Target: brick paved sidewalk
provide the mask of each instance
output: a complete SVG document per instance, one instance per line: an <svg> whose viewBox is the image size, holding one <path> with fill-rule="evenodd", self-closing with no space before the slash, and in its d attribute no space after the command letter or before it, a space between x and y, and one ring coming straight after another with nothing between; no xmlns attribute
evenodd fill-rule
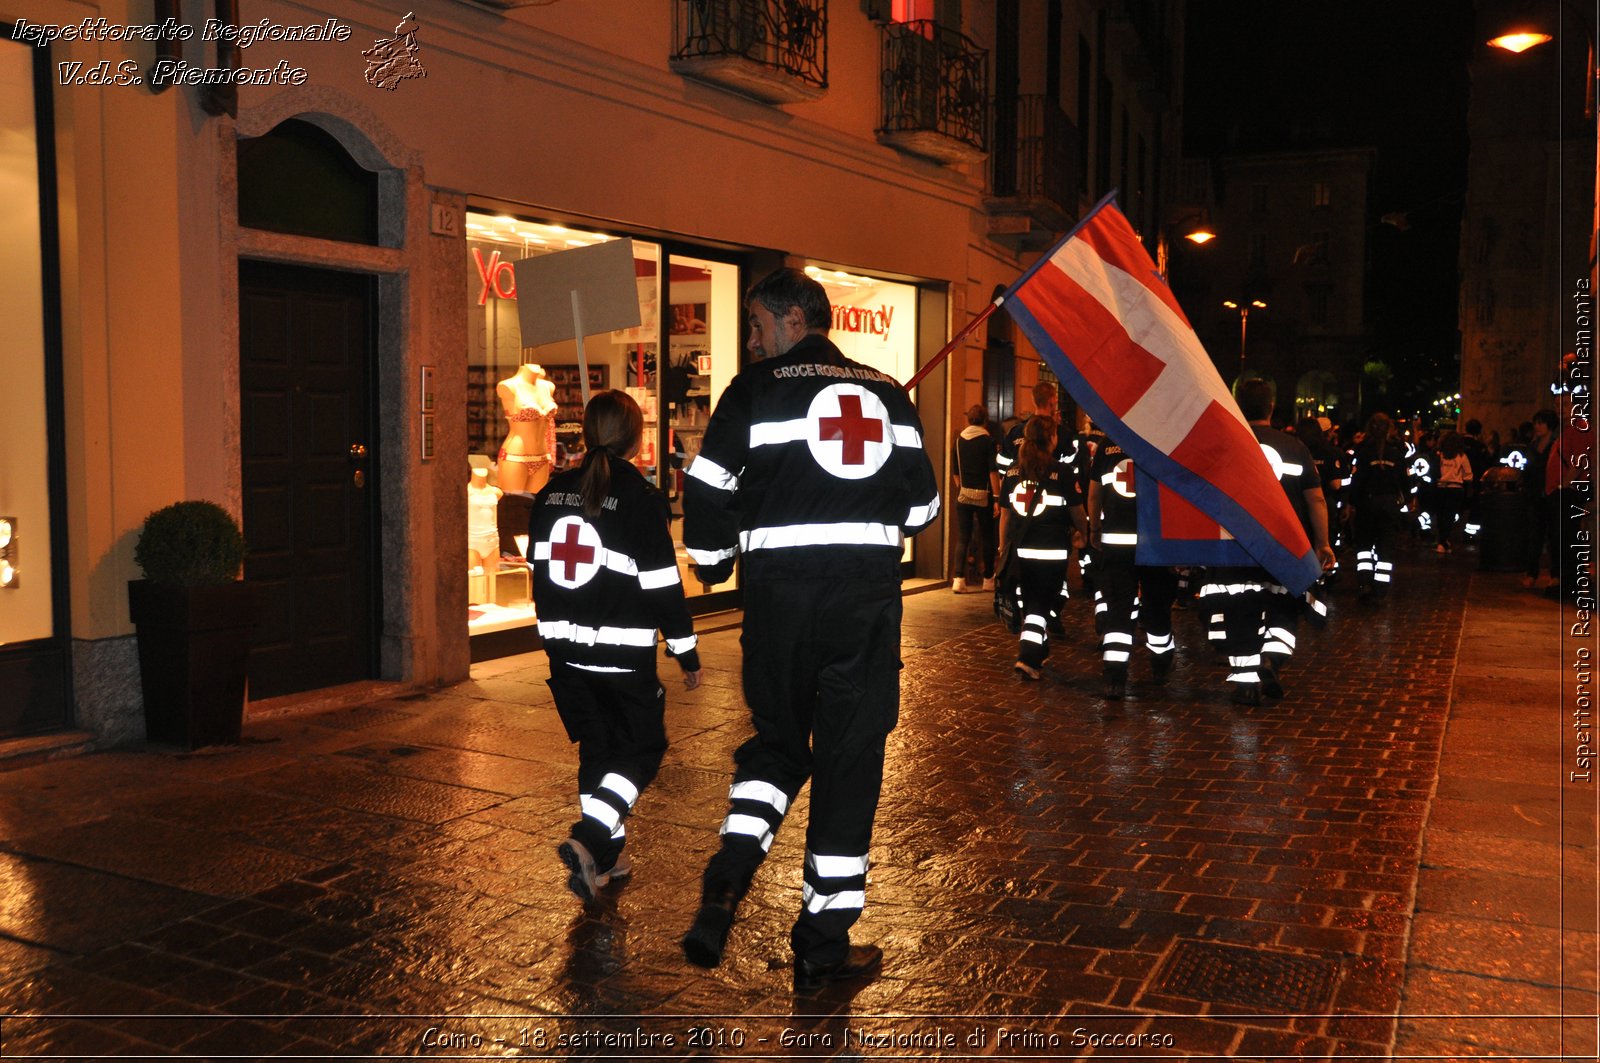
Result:
<svg viewBox="0 0 1600 1063"><path fill-rule="evenodd" d="M706 685L691 694L669 682L669 759L629 825L636 876L586 912L567 894L552 850L572 818L574 758L551 708L538 656L479 666L469 684L345 710L250 723L244 746L189 755L151 749L93 755L0 772L0 1040L0 1055L497 1056L1071 1057L1079 1054L1315 1058L1412 1054L1552 1056L1561 1050L1562 1015L1595 1013L1592 790L1560 795L1560 683L1538 650L1558 642L1558 607L1514 588L1514 577L1472 574L1469 557L1404 559L1395 597L1376 608L1336 595L1332 628L1303 636L1281 703L1234 707L1192 609L1179 618L1180 662L1168 687L1151 686L1147 660L1136 657L1129 700L1104 702L1081 600L1038 685L1013 679L1014 642L991 623L984 598L931 592L908 597L901 725L893 734L861 939L885 947L885 974L857 992L795 998L789 987L787 933L799 900L805 797L774 845L716 972L687 967L678 950L725 800L731 751L748 732L739 692L737 630L705 636ZM1593 1020L1566 1023L1568 1058L1593 1058ZM1400 1010L1467 1017L1395 1020Z"/></svg>

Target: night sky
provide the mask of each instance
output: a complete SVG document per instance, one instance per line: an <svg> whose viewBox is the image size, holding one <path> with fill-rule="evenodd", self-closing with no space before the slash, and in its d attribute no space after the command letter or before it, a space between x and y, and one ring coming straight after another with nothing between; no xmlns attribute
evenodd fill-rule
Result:
<svg viewBox="0 0 1600 1063"><path fill-rule="evenodd" d="M1466 170L1467 63L1474 47L1471 4L1465 0L1345 0L1330 4L1256 0L1193 0L1187 5L1185 152L1192 158L1237 152L1363 146L1378 149L1370 194L1367 318L1373 356L1386 362L1396 371L1391 396L1429 400L1458 382L1457 257ZM1409 226L1404 232L1378 220L1391 212L1405 212Z"/></svg>

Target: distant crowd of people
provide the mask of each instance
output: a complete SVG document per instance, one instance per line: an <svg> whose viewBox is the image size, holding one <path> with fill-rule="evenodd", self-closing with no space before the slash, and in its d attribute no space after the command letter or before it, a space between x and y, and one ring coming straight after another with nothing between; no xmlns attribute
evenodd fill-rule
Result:
<svg viewBox="0 0 1600 1063"><path fill-rule="evenodd" d="M956 516L954 592L995 592L997 610L1019 634L1016 674L1037 680L1053 634L1058 637L1074 559L1085 591L1093 596L1106 696L1122 697L1135 647L1135 626L1142 628L1155 682L1164 682L1172 666L1171 606L1197 596L1208 615L1208 636L1228 658L1237 701L1252 703L1282 694L1278 674L1293 653L1295 621L1308 610L1321 615L1314 593L1341 578L1339 554L1353 562L1357 598L1375 603L1393 588L1398 544L1408 537L1445 556L1481 530L1480 506L1486 492L1517 492L1516 526L1501 530L1526 563L1523 585L1557 597L1576 537L1563 496L1582 471L1564 456L1578 444L1555 409L1542 409L1505 441L1473 419L1456 429L1421 430L1378 412L1361 426L1310 416L1274 427L1271 384L1245 380L1236 396L1324 567L1324 577L1305 601L1288 594L1260 569L1173 569L1139 565L1135 474L1131 459L1091 423L1074 433L1059 424L1057 387L1049 382L1035 387L1033 416L995 426L981 404L970 408L951 452L952 507Z"/></svg>

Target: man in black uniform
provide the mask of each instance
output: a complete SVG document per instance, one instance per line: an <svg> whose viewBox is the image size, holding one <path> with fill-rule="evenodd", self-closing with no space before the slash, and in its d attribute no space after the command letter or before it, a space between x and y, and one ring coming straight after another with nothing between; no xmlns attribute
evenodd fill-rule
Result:
<svg viewBox="0 0 1600 1063"><path fill-rule="evenodd" d="M1095 550L1096 616L1102 631L1103 692L1113 700L1124 697L1137 622L1144 628L1156 683L1164 683L1170 674L1175 646L1170 613L1176 596L1177 577L1169 567L1137 566L1134 559L1138 540L1135 465L1121 447L1107 440L1100 444L1090 471L1087 508L1091 547Z"/></svg>
<svg viewBox="0 0 1600 1063"><path fill-rule="evenodd" d="M872 973L881 964L881 949L849 944L849 930L862 913L872 826L881 787L886 736L898 720L901 615L900 566L905 539L936 520L941 502L915 409L895 379L847 358L827 339L832 310L822 286L797 270L782 269L761 280L749 293L750 352L760 359L735 378L719 400L686 481L684 543L702 581L712 585L730 578L737 555L743 554L743 684L756 735L739 748L720 848L703 875L702 905L682 945L689 961L707 967L719 964L735 911L801 786L812 779L802 908L791 935L797 992Z"/></svg>
<svg viewBox="0 0 1600 1063"><path fill-rule="evenodd" d="M1263 694L1276 699L1284 693L1278 674L1294 651L1301 600L1259 568L1220 569L1215 578L1229 588L1222 607L1224 622L1224 652L1228 655L1235 702L1258 705ZM1308 449L1294 437L1271 427L1274 396L1271 382L1254 378L1240 383L1236 399L1309 538L1325 572L1337 561L1328 541L1327 511L1321 484Z"/></svg>

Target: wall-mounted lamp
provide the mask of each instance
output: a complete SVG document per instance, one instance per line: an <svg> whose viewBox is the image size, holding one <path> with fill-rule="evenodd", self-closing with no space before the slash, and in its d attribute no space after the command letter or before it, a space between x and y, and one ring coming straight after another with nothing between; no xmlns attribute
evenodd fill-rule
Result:
<svg viewBox="0 0 1600 1063"><path fill-rule="evenodd" d="M0 590L15 589L19 586L19 554L17 528L18 524L16 517L0 517Z"/></svg>

